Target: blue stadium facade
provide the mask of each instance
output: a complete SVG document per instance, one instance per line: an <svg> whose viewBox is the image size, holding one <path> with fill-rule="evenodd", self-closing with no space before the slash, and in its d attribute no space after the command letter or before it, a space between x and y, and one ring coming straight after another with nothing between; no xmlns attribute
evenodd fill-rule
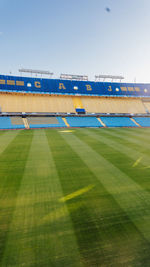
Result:
<svg viewBox="0 0 150 267"><path fill-rule="evenodd" d="M32 78L12 76L0 75L0 92L20 92L31 93L50 94L54 94L59 95L63 94L70 95L87 95L100 96L129 97L150 97L150 84L145 84L123 83L96 82L88 81L74 81L68 80L52 79L48 79Z"/></svg>

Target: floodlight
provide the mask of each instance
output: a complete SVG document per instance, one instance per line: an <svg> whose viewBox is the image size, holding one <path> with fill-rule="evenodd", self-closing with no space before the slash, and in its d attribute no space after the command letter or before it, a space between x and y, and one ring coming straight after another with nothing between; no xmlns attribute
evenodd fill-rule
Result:
<svg viewBox="0 0 150 267"><path fill-rule="evenodd" d="M84 75L79 75L65 74L61 74L60 77L60 79L65 80L73 80L84 81L88 81L88 76Z"/></svg>
<svg viewBox="0 0 150 267"><path fill-rule="evenodd" d="M124 77L119 75L118 76L112 75L95 75L95 81L100 81L102 78L105 82L105 79L112 79L113 82L114 78L116 80L120 80L120 81L124 79Z"/></svg>
<svg viewBox="0 0 150 267"><path fill-rule="evenodd" d="M40 70L28 69L26 69L22 68L24 69L19 69L19 72L22 73L29 73L33 74L31 73L35 74L48 75L52 76L54 74L52 72Z"/></svg>

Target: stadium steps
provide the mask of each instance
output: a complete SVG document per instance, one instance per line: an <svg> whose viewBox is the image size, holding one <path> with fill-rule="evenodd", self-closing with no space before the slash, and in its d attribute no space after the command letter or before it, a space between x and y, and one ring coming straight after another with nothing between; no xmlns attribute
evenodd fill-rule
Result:
<svg viewBox="0 0 150 267"><path fill-rule="evenodd" d="M141 125L132 118L130 118L132 121L133 122L139 127L141 127Z"/></svg>
<svg viewBox="0 0 150 267"><path fill-rule="evenodd" d="M80 97L74 97L72 98L75 110L78 109L83 109L84 108Z"/></svg>
<svg viewBox="0 0 150 267"><path fill-rule="evenodd" d="M30 128L28 123L27 118L21 118L23 119L23 123L24 123L26 129L29 129Z"/></svg>
<svg viewBox="0 0 150 267"><path fill-rule="evenodd" d="M101 125L102 123L103 127L107 127L103 121L99 118L96 119L100 122Z"/></svg>
<svg viewBox="0 0 150 267"><path fill-rule="evenodd" d="M66 118L62 118L62 119L67 127L70 127L69 123L67 122Z"/></svg>

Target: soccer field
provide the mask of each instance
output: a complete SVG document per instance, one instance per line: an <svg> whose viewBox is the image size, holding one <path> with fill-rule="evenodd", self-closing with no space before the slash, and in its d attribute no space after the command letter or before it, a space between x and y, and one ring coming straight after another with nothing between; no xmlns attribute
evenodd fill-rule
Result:
<svg viewBox="0 0 150 267"><path fill-rule="evenodd" d="M116 128L112 129L63 129L0 131L0 266L29 266L76 267L85 266L89 267L96 266L150 266L150 129L127 129Z"/></svg>

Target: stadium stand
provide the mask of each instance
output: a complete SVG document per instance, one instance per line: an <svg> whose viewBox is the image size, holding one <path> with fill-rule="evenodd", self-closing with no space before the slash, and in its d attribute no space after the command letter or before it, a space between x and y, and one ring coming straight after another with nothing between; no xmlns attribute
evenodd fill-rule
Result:
<svg viewBox="0 0 150 267"><path fill-rule="evenodd" d="M22 129L52 127L122 127L150 127L149 119L150 113L150 84L138 84L101 82L74 80L47 79L23 77L0 75L0 129Z"/></svg>
<svg viewBox="0 0 150 267"><path fill-rule="evenodd" d="M75 113L74 105L73 104L72 97L68 96L62 96L40 95L20 94L15 94L17 93L11 94L7 94L1 93L0 96L0 103L1 111L4 112L40 112L59 113L57 112L64 113Z"/></svg>
<svg viewBox="0 0 150 267"><path fill-rule="evenodd" d="M116 98L112 97L108 98L100 97L82 97L82 102L86 112L91 113L132 113L136 114L137 113L142 114L146 113L145 108L141 100L142 99L135 99L137 98L132 99L126 98Z"/></svg>
<svg viewBox="0 0 150 267"><path fill-rule="evenodd" d="M28 122L30 128L47 128L52 127L50 128L55 127L66 127L66 125L62 118L60 117L55 118L57 117L29 117L27 118Z"/></svg>
<svg viewBox="0 0 150 267"><path fill-rule="evenodd" d="M63 96L41 95L17 94L8 94L0 93L0 107L2 112L38 112L61 113L76 113L74 112L81 113L86 113L84 112L91 113L122 113L145 114L146 110L143 103L140 99L118 98L113 98L95 97L91 96L78 98L80 97ZM149 107L150 109L150 104Z"/></svg>
<svg viewBox="0 0 150 267"><path fill-rule="evenodd" d="M143 103L148 113L150 113L150 101L143 101Z"/></svg>
<svg viewBox="0 0 150 267"><path fill-rule="evenodd" d="M89 116L84 116L80 117L76 115L77 116L70 116L62 117L64 116L50 117L36 117L28 116L25 118L20 117L22 116L0 116L0 129L19 129L40 128L44 128L75 127L150 127L150 117L135 117L135 116L130 118L128 117L119 116L114 117L110 116L103 116L99 117Z"/></svg>
<svg viewBox="0 0 150 267"><path fill-rule="evenodd" d="M150 127L150 117L133 117L133 118L140 126L145 127Z"/></svg>
<svg viewBox="0 0 150 267"><path fill-rule="evenodd" d="M137 125L128 117L101 117L101 119L105 124L108 127L137 127Z"/></svg>
<svg viewBox="0 0 150 267"><path fill-rule="evenodd" d="M23 124L23 120L22 117L17 116L15 117L10 117L11 123L14 127L15 126L20 125L18 126L22 125L23 127L24 122Z"/></svg>
<svg viewBox="0 0 150 267"><path fill-rule="evenodd" d="M21 117L19 118L20 117L16 118L4 117L0 117L0 129L24 129L25 127L23 123L23 121Z"/></svg>
<svg viewBox="0 0 150 267"><path fill-rule="evenodd" d="M71 127L103 127L103 126L100 122L96 117L66 117L66 119L68 123L70 126Z"/></svg>

